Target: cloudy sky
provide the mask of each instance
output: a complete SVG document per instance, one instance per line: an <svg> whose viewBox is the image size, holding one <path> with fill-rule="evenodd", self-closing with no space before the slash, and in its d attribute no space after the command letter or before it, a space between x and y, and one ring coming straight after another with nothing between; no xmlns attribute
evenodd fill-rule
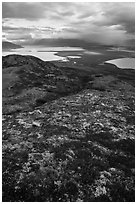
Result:
<svg viewBox="0 0 137 204"><path fill-rule="evenodd" d="M49 39L64 39L68 42L72 42L76 41L86 43L92 43L120 45L124 45L129 44L130 41L134 42L135 34L135 5L133 2L129 3L123 2L116 2L114 3L110 2L102 3L86 2L88 3L76 2L3 2L2 5L2 10L3 40L9 41L14 43L23 44L33 44L38 43L41 39L45 39L45 43Z"/></svg>

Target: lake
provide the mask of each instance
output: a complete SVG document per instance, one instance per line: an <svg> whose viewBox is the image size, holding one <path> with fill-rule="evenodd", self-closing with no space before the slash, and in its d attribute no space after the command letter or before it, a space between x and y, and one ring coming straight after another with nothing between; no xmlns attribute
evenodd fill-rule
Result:
<svg viewBox="0 0 137 204"><path fill-rule="evenodd" d="M18 49L6 50L3 51L2 54L4 56L12 54L28 55L32 55L41 59L45 61L55 61L70 62L70 61L73 63L88 64L88 66L90 66L94 64L106 63L110 63L115 65L120 68L130 68L134 69L135 67L135 61L134 56L130 55L125 52L122 52L118 51L115 53L107 51L99 50L87 50L80 47L36 47L30 46L32 47L26 47ZM112 59L113 60L108 60L108 59ZM122 57L124 58L119 58Z"/></svg>
<svg viewBox="0 0 137 204"><path fill-rule="evenodd" d="M130 69L135 69L135 58L119 58L121 59L117 59L105 61L105 63L108 63L116 65L118 68L126 68L124 69L128 68L126 69L132 68Z"/></svg>
<svg viewBox="0 0 137 204"><path fill-rule="evenodd" d="M82 57L84 55L101 55L101 53L93 51L89 51L84 49L80 47L37 47L39 46L35 47L31 46L32 47L27 47L16 49L7 50L3 50L2 55L4 56L12 54L28 55L32 55L41 59L45 61L60 61L67 62L74 59L78 59ZM64 54L64 56L60 56L62 55L58 54L63 52Z"/></svg>
<svg viewBox="0 0 137 204"><path fill-rule="evenodd" d="M26 48L14 49L10 50L8 51L9 50L4 50L2 53L3 57L4 56L12 54L28 55L32 55L41 59L45 61L57 61L59 60L64 61L68 61L68 58L66 57L64 57L56 55L58 52L63 51L82 51L83 49L79 47L45 47L47 48L35 47L36 48L32 47L24 47ZM70 56L70 58L74 57L75 59L75 56Z"/></svg>

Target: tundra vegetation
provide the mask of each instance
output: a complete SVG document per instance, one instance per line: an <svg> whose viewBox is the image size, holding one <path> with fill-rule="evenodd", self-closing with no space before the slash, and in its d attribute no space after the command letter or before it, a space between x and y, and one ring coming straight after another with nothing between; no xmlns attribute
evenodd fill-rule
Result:
<svg viewBox="0 0 137 204"><path fill-rule="evenodd" d="M112 65L100 65L86 69L60 67L50 62L45 62L33 56L10 55L3 58L3 115L2 119L3 133L3 202L51 202L62 201L67 202L71 201L94 202L130 202L135 200L135 147L134 138L135 134L134 103L134 70L122 70Z"/></svg>

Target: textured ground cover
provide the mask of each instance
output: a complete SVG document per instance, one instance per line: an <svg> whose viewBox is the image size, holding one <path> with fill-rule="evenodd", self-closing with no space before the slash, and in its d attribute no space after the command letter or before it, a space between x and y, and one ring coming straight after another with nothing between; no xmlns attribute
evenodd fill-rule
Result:
<svg viewBox="0 0 137 204"><path fill-rule="evenodd" d="M4 72L10 68L19 67L15 74L18 76L18 80L10 81L3 89L3 166L3 201L24 201L28 202L65 201L106 202L104 201L123 202L133 202L135 198L134 181L135 174L134 157L134 138L135 134L134 119L134 87L129 83L111 75L97 75L90 72L59 68L51 63L47 63L32 57L10 56L3 59L3 64Z"/></svg>

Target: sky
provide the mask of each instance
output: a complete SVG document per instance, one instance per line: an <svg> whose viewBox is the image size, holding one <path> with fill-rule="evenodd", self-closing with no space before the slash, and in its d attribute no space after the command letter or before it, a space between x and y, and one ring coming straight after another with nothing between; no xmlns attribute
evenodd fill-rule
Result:
<svg viewBox="0 0 137 204"><path fill-rule="evenodd" d="M2 2L2 30L3 32L2 37L3 41L9 41L18 44L24 45L35 44L46 45L47 42L55 42L56 45L62 42L66 45L79 44L82 46L94 43L106 45L130 45L131 41L133 44L135 37L135 3L131 2L102 2L97 3L93 2Z"/></svg>

